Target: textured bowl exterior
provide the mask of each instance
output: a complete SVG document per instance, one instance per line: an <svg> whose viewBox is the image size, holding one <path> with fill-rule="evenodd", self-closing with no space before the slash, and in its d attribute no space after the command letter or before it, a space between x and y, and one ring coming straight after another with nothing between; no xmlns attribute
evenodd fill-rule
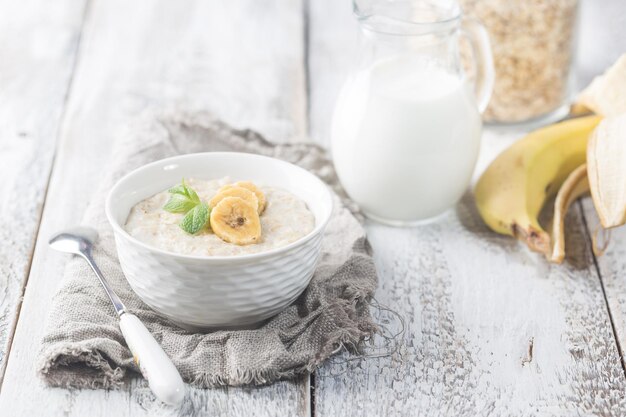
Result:
<svg viewBox="0 0 626 417"><path fill-rule="evenodd" d="M332 198L327 186L312 174L294 165L271 158L243 153L213 152L183 155L154 162L137 169L118 181L109 194L104 208L113 229L120 265L132 289L152 309L183 327L193 330L251 326L275 315L294 301L306 288L312 277L319 257L324 230L332 212ZM181 178L220 178L227 175L236 180L254 178L263 183L285 188L303 200L314 215L316 222L314 230L308 235L284 247L252 255L204 257L178 254L164 251L146 244L129 235L123 227L130 209L138 202L179 182Z"/></svg>
<svg viewBox="0 0 626 417"><path fill-rule="evenodd" d="M248 326L272 317L293 302L306 288L314 272L320 251L321 233L300 245L291 248L286 252L258 260L235 262L214 262L163 255L137 245L125 236L116 233L115 238L121 267L131 287L142 300L158 313L184 326L202 328Z"/></svg>

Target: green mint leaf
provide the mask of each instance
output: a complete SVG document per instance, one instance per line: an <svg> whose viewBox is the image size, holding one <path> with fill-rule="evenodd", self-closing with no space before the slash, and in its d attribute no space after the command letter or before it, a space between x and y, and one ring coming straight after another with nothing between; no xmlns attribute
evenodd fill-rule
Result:
<svg viewBox="0 0 626 417"><path fill-rule="evenodd" d="M168 202L163 207L164 210L173 213L186 213L188 212L201 203L199 197L195 191L185 183L184 177L180 185L178 185L171 188L167 191L172 194Z"/></svg>
<svg viewBox="0 0 626 417"><path fill-rule="evenodd" d="M182 178L181 184L175 186L169 189L168 192L172 194L178 194L189 197L188 191L188 188L186 184L185 185L185 180L186 179Z"/></svg>
<svg viewBox="0 0 626 417"><path fill-rule="evenodd" d="M183 177L181 184L180 184L169 189L168 192L171 194L176 194L188 197L189 199L198 203L200 202L199 198L196 192L189 186L185 182Z"/></svg>
<svg viewBox="0 0 626 417"><path fill-rule="evenodd" d="M180 184L173 187L168 190L168 193L172 194L176 194L184 196L188 196L187 190L187 186L183 183L184 184Z"/></svg>
<svg viewBox="0 0 626 417"><path fill-rule="evenodd" d="M200 204L200 199L196 192L190 187L186 186L188 195L190 200L194 202L196 204Z"/></svg>
<svg viewBox="0 0 626 417"><path fill-rule="evenodd" d="M197 204L186 196L179 194L173 194L168 201L163 207L164 210L173 213L186 213L194 208Z"/></svg>
<svg viewBox="0 0 626 417"><path fill-rule="evenodd" d="M208 205L205 203L201 203L197 205L185 215L180 224L180 227L186 232L190 234L195 234L199 232L207 224L209 217L210 211Z"/></svg>

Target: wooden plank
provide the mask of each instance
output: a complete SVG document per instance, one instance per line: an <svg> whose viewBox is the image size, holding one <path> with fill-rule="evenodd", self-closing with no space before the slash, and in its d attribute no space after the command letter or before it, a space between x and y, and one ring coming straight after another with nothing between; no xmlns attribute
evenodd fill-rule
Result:
<svg viewBox="0 0 626 417"><path fill-rule="evenodd" d="M594 267L586 232L579 213L575 210L567 219L569 258L563 266L553 266L512 239L492 233L483 225L469 192L459 205L441 221L413 229L395 229L369 223L367 227L380 275L378 301L401 314L404 319L403 345L390 356L348 362L338 359L322 367L315 375L315 414L319 416L350 415L378 415L393 416L416 415L622 415L626 413L626 402L623 395L626 384L599 278ZM329 28L326 16L341 14L346 20L332 23L351 31L350 17L338 3L329 0L310 2L309 39L320 39L316 33L337 32L339 27ZM485 132L478 172L519 135ZM322 96L315 91L335 89L340 82L332 75L316 76L322 70L309 67L311 99ZM327 62L330 48L344 55L352 46L318 46L311 42L309 64L314 65L318 47ZM332 105L311 103L311 111L330 112ZM399 332L402 326L396 319L386 325L390 333ZM311 115L311 120L328 120L328 115ZM325 91L323 97L329 97L336 93ZM339 56L336 62L345 62L345 56ZM379 337L375 344L385 347ZM312 131L327 128L311 126ZM333 39L348 39L347 34Z"/></svg>
<svg viewBox="0 0 626 417"><path fill-rule="evenodd" d="M28 0L17 2L1 0L0 5L0 104L0 189L0 194L4 196L0 202L0 289L0 383L6 364L5 357L10 345L28 272L53 159L56 140L74 63L83 15L83 2L64 0L52 3L44 0Z"/></svg>
<svg viewBox="0 0 626 417"><path fill-rule="evenodd" d="M605 254L596 257L598 271L602 278L608 306L610 310L616 336L619 343L620 355L626 369L625 355L626 341L626 227L613 228L609 233L603 232L591 198L584 198L581 204L591 239L594 234L598 234L597 238L600 246L606 237L609 241Z"/></svg>
<svg viewBox="0 0 626 417"><path fill-rule="evenodd" d="M188 415L307 415L309 404L308 378L257 389L194 390L180 410L163 408L145 387L134 384L121 391L47 389L35 375L34 365L44 323L67 258L51 252L45 243L52 232L78 222L108 162L112 136L136 114L149 106L172 104L211 110L224 119L239 126L249 126L279 140L304 136L306 104L303 59L303 22L302 3L293 0L223 2L148 0L95 0L89 7L76 70L31 271L0 398L0 415L131 416L183 414Z"/></svg>

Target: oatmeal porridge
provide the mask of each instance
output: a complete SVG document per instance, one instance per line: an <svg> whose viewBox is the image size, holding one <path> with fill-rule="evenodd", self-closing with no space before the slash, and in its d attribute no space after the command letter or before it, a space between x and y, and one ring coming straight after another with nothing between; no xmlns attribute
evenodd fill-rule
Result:
<svg viewBox="0 0 626 417"><path fill-rule="evenodd" d="M175 188L186 187L191 190L192 197L197 193L196 200L203 202L195 208L197 212L191 213L193 204L186 207L183 194L178 205L171 205L174 188L161 192L138 203L131 209L124 228L130 235L145 243L166 251L190 255L209 256L231 256L263 252L290 244L311 232L315 225L315 218L303 201L286 190L268 186L255 186L250 182L232 184L228 177L215 180L188 179ZM201 226L197 232L193 228L192 233L185 227L202 217L206 216L206 226ZM202 211L202 205L206 205L207 210Z"/></svg>

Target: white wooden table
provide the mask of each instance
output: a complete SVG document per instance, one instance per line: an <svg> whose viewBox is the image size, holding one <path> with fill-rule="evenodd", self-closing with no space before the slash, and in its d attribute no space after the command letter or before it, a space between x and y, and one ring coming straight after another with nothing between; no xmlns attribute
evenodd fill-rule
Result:
<svg viewBox="0 0 626 417"><path fill-rule="evenodd" d="M626 415L626 381L622 347L626 344L626 231L614 233L610 253L596 260L590 250L590 233L598 226L589 201L577 205L568 218L568 246L573 254L563 266L552 266L513 240L490 233L479 221L469 192L451 215L433 225L406 230L367 224L380 276L377 300L403 314L406 326L400 349L391 356L351 361L333 360L310 376L261 388L193 389L180 410L160 406L140 379L120 391L50 389L35 376L35 360L42 329L67 258L51 252L45 243L53 231L79 222L92 190L109 163L111 142L117 131L145 107L179 102L208 109L236 126L253 128L277 141L312 139L326 144L333 101L350 62L355 30L348 1L331 0L132 0L0 0L0 327L0 416L86 416L237 415L331 416L544 415ZM517 135L485 132L479 170ZM399 330L399 322L391 321L392 331Z"/></svg>

